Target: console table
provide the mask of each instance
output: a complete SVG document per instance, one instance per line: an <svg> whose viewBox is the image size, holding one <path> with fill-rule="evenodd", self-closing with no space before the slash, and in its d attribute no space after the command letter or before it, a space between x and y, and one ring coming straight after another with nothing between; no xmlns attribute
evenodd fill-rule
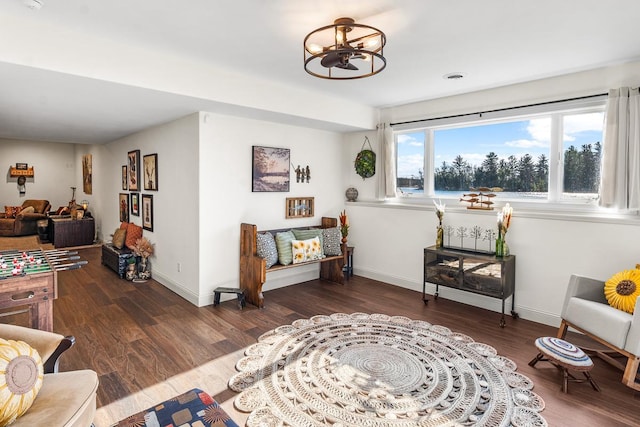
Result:
<svg viewBox="0 0 640 427"><path fill-rule="evenodd" d="M93 243L95 232L95 223L93 218L74 219L68 218L50 218L50 238L55 248L77 246L89 245Z"/></svg>
<svg viewBox="0 0 640 427"><path fill-rule="evenodd" d="M423 302L427 304L426 291L426 283L432 283L436 285L436 291L433 297L437 300L439 292L439 286L444 286L478 294L502 300L502 315L500 323L501 328L505 326L505 299L512 297L511 314L513 318L518 318L515 308L515 256L497 257L492 254L481 253L470 251L445 248L437 248L433 246L424 249L424 263Z"/></svg>

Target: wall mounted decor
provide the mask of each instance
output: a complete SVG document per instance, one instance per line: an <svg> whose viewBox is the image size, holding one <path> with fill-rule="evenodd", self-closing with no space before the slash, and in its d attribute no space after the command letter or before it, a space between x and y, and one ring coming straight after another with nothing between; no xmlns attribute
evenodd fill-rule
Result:
<svg viewBox="0 0 640 427"><path fill-rule="evenodd" d="M92 194L92 154L85 154L82 158L83 183L83 190L85 194Z"/></svg>
<svg viewBox="0 0 640 427"><path fill-rule="evenodd" d="M354 164L356 173L364 179L374 176L375 174L376 155L373 151L368 137L365 136L365 140L362 147L360 152L357 155ZM365 144L369 144L369 149L365 149Z"/></svg>
<svg viewBox="0 0 640 427"><path fill-rule="evenodd" d="M158 173L157 164L158 154L150 154L143 157L143 163L144 185L144 190L157 191L158 189Z"/></svg>
<svg viewBox="0 0 640 427"><path fill-rule="evenodd" d="M122 168L122 190L127 190L128 188L128 169L126 165L123 165Z"/></svg>
<svg viewBox="0 0 640 427"><path fill-rule="evenodd" d="M119 193L119 214L120 222L129 222L129 195L126 193Z"/></svg>
<svg viewBox="0 0 640 427"><path fill-rule="evenodd" d="M34 168L32 167L27 167L27 163L18 163L17 162L16 167L10 167L10 176L13 177L25 176L26 177L34 177ZM20 167L17 166L20 165Z"/></svg>
<svg viewBox="0 0 640 427"><path fill-rule="evenodd" d="M293 170L296 172L296 182L299 183L305 183L303 182L309 183L310 179L310 168L307 164L306 168L299 165Z"/></svg>
<svg viewBox="0 0 640 427"><path fill-rule="evenodd" d="M252 192L288 192L290 185L290 150L285 148L278 148L253 146L252 167Z"/></svg>
<svg viewBox="0 0 640 427"><path fill-rule="evenodd" d="M130 203L131 215L137 216L141 215L139 213L139 193L131 193L130 196Z"/></svg>
<svg viewBox="0 0 640 427"><path fill-rule="evenodd" d="M128 153L128 186L129 190L134 191L140 190L139 182L140 178L140 150L134 150L129 152Z"/></svg>
<svg viewBox="0 0 640 427"><path fill-rule="evenodd" d="M142 224L144 230L153 231L153 195L142 194L142 214L143 212L142 220Z"/></svg>
<svg viewBox="0 0 640 427"><path fill-rule="evenodd" d="M299 197L297 198L286 198L286 215L285 215L287 219L313 217L315 212L314 205L314 197Z"/></svg>

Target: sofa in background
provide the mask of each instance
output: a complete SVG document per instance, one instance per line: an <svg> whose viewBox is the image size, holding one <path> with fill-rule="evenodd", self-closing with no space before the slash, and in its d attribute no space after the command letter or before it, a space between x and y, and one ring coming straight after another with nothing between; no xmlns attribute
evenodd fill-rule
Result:
<svg viewBox="0 0 640 427"><path fill-rule="evenodd" d="M47 213L49 212L50 204L48 200L29 199L24 201L18 212L15 212L10 215L7 214L11 207L5 207L5 211L0 213L0 236L4 237L34 235L38 233L37 222L40 220L48 219ZM30 212L31 208L33 208L33 212Z"/></svg>

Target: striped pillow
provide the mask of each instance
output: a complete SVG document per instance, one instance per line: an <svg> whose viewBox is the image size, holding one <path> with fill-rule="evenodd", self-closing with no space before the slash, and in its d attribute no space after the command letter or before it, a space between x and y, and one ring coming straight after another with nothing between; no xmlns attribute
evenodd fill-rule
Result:
<svg viewBox="0 0 640 427"><path fill-rule="evenodd" d="M280 264L284 265L288 265L292 263L293 259L291 242L295 239L295 235L290 231L277 233L275 238L276 242L276 246L278 251L278 260Z"/></svg>

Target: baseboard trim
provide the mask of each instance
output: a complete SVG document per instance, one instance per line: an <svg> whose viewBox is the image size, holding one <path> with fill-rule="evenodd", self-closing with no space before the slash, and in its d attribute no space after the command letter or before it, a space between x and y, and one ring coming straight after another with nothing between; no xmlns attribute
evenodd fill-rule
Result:
<svg viewBox="0 0 640 427"><path fill-rule="evenodd" d="M496 312L501 313L502 300L446 287L440 285L439 290L439 297L452 300ZM354 268L354 274L371 279L383 282L422 293L422 283L417 283L407 278L396 276L373 270L368 269ZM515 303L515 310L520 318L554 327L558 327L561 321L560 316L550 313L541 311L519 304L517 297ZM433 299L433 295L436 287L434 284L427 283L425 291L428 295L428 299ZM505 314L510 315L511 309L511 297L505 301Z"/></svg>
<svg viewBox="0 0 640 427"><path fill-rule="evenodd" d="M154 271L153 274L153 279L194 305L201 307L207 305L213 304L213 294L209 296L208 300L211 302L206 302L206 298L202 302L203 298L201 296L194 293L190 290L177 283L165 276L160 272Z"/></svg>

